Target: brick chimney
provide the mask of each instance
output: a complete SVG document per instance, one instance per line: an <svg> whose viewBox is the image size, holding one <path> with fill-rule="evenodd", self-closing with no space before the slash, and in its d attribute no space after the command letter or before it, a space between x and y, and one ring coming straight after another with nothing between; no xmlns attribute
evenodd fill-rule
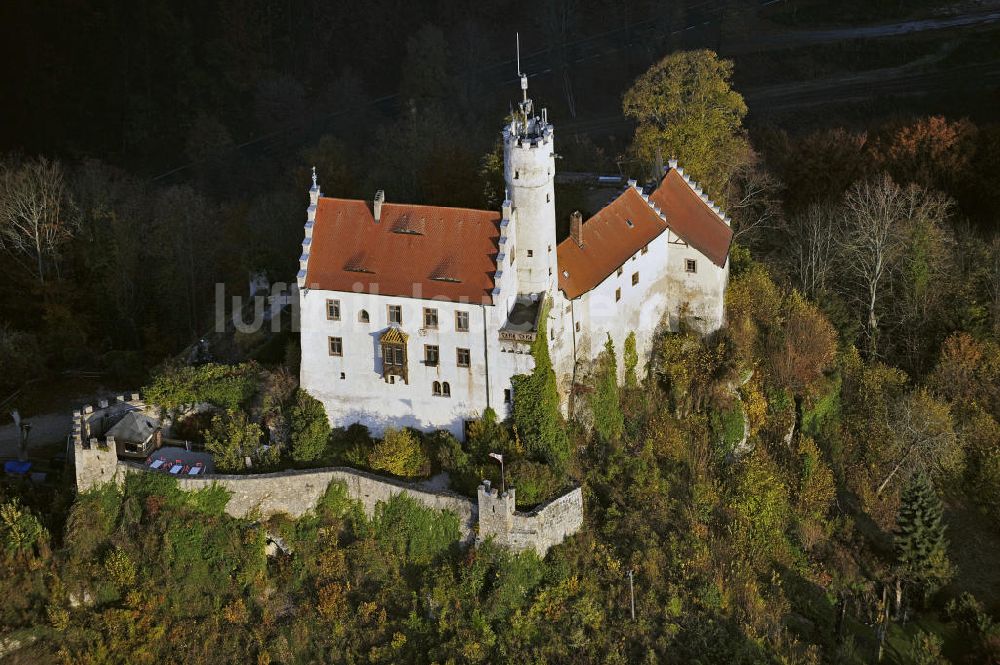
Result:
<svg viewBox="0 0 1000 665"><path fill-rule="evenodd" d="M378 224L380 221L382 204L383 204L385 199L384 190L378 190L375 195L373 204L374 220Z"/></svg>
<svg viewBox="0 0 1000 665"><path fill-rule="evenodd" d="M577 210L572 213L570 217L570 236L575 241L578 246L583 247L584 243L583 230L583 221L581 212Z"/></svg>

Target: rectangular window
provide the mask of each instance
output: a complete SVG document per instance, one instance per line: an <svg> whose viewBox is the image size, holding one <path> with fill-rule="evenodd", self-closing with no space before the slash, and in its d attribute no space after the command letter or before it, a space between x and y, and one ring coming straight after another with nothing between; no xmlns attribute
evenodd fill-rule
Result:
<svg viewBox="0 0 1000 665"><path fill-rule="evenodd" d="M457 348L456 352L457 356L457 367L470 367L471 361L471 355L469 349L461 348Z"/></svg>
<svg viewBox="0 0 1000 665"><path fill-rule="evenodd" d="M395 305L387 305L388 315L388 320L390 324L402 325L402 315L401 306Z"/></svg>
<svg viewBox="0 0 1000 665"><path fill-rule="evenodd" d="M424 361L426 365L437 366L439 363L439 347L436 345L424 345Z"/></svg>
<svg viewBox="0 0 1000 665"><path fill-rule="evenodd" d="M329 355L338 357L343 356L343 343L341 337L328 337Z"/></svg>
<svg viewBox="0 0 1000 665"><path fill-rule="evenodd" d="M339 321L341 317L340 308L340 301L333 299L327 299L326 302L327 319L332 320Z"/></svg>
<svg viewBox="0 0 1000 665"><path fill-rule="evenodd" d="M512 394L511 389L504 389L504 402L508 404L512 402Z"/></svg>
<svg viewBox="0 0 1000 665"><path fill-rule="evenodd" d="M576 332L579 333L581 330L581 324L580 322L576 322L575 327Z"/></svg>
<svg viewBox="0 0 1000 665"><path fill-rule="evenodd" d="M633 286L637 285L639 282L639 274L640 273L637 272L633 273L631 278L631 282Z"/></svg>
<svg viewBox="0 0 1000 665"><path fill-rule="evenodd" d="M512 247L510 251L510 265L513 266L515 262L516 254L516 252L512 245Z"/></svg>
<svg viewBox="0 0 1000 665"><path fill-rule="evenodd" d="M424 320L424 327L435 329L438 327L438 310L433 308L424 308L423 312Z"/></svg>
<svg viewBox="0 0 1000 665"><path fill-rule="evenodd" d="M645 254L648 253L649 249L649 246L647 245L643 247L641 251L641 254Z"/></svg>
<svg viewBox="0 0 1000 665"><path fill-rule="evenodd" d="M617 288L615 292L615 300L616 302L620 301L621 297L621 289Z"/></svg>
<svg viewBox="0 0 1000 665"><path fill-rule="evenodd" d="M533 258L533 250L529 249L528 251L527 249L527 257L531 258L532 256Z"/></svg>
<svg viewBox="0 0 1000 665"><path fill-rule="evenodd" d="M469 332L469 316L468 312L459 311L455 313L455 330L461 332Z"/></svg>
<svg viewBox="0 0 1000 665"><path fill-rule="evenodd" d="M697 267L696 260L692 259L685 259L685 269L687 273L696 273Z"/></svg>
<svg viewBox="0 0 1000 665"><path fill-rule="evenodd" d="M621 267L619 267L616 272L616 274L618 277L622 276L623 272L623 268Z"/></svg>

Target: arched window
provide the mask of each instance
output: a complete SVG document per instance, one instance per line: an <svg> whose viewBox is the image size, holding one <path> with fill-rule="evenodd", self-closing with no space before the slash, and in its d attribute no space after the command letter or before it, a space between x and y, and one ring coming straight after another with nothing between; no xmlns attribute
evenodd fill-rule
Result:
<svg viewBox="0 0 1000 665"><path fill-rule="evenodd" d="M432 391L433 395L438 396L442 395L442 390L441 383L437 381L433 381Z"/></svg>
<svg viewBox="0 0 1000 665"><path fill-rule="evenodd" d="M443 396L448 397L452 396L451 395L450 390L450 386L448 382L443 382L442 387Z"/></svg>
<svg viewBox="0 0 1000 665"><path fill-rule="evenodd" d="M369 313L365 309L361 309L359 313L359 323L369 323L370 321Z"/></svg>

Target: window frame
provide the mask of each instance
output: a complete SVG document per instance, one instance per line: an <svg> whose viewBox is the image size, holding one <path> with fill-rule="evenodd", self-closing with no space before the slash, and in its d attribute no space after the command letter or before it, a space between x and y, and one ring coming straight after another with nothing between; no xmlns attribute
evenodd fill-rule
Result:
<svg viewBox="0 0 1000 665"><path fill-rule="evenodd" d="M387 320L389 324L402 325L402 305L397 305L387 304ZM398 320L393 320L392 314L394 310L398 312Z"/></svg>
<svg viewBox="0 0 1000 665"><path fill-rule="evenodd" d="M428 366L440 366L440 346L438 345L424 344L424 356L423 363ZM431 355L435 356L431 361Z"/></svg>
<svg viewBox="0 0 1000 665"><path fill-rule="evenodd" d="M431 329L435 330L438 329L439 322L438 309L435 308L423 307L423 324L425 329ZM429 323L432 318L433 322Z"/></svg>
<svg viewBox="0 0 1000 665"><path fill-rule="evenodd" d="M456 366L460 368L471 368L471 350L468 348L456 347ZM462 362L463 351L465 356L465 363Z"/></svg>
<svg viewBox="0 0 1000 665"><path fill-rule="evenodd" d="M343 357L343 338L339 336L328 336L328 354L332 357ZM335 351L335 347L339 347L337 351Z"/></svg>
<svg viewBox="0 0 1000 665"><path fill-rule="evenodd" d="M688 274L697 274L697 263L696 259L686 258L685 261L685 272Z"/></svg>
<svg viewBox="0 0 1000 665"><path fill-rule="evenodd" d="M360 309L358 315L358 322L364 324L370 324L371 321L369 312L365 309Z"/></svg>
<svg viewBox="0 0 1000 665"><path fill-rule="evenodd" d="M631 281L632 286L637 286L639 283L639 272L637 271L633 273L632 272Z"/></svg>
<svg viewBox="0 0 1000 665"><path fill-rule="evenodd" d="M332 299L328 298L326 301L326 317L328 321L341 321L341 304L339 299Z"/></svg>
<svg viewBox="0 0 1000 665"><path fill-rule="evenodd" d="M469 312L465 311L455 311L455 328L456 332L469 332L470 328L470 319ZM464 327L460 323L460 317L464 316L465 320Z"/></svg>
<svg viewBox="0 0 1000 665"><path fill-rule="evenodd" d="M615 303L620 302L621 298L621 289L620 287L615 289Z"/></svg>

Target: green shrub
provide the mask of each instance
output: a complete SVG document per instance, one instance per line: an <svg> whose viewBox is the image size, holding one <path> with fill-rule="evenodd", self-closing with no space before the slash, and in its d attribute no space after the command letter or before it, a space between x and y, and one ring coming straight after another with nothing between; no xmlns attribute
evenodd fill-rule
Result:
<svg viewBox="0 0 1000 665"><path fill-rule="evenodd" d="M442 512L423 506L404 493L392 496L388 502L377 504L372 521L373 534L380 546L413 564L424 565L446 551L460 539L459 518L451 512Z"/></svg>
<svg viewBox="0 0 1000 665"><path fill-rule="evenodd" d="M369 456L374 446L374 441L367 427L359 423L355 423L346 428L336 428L332 430L329 440L329 448L336 463L359 468L368 468L369 462Z"/></svg>
<svg viewBox="0 0 1000 665"><path fill-rule="evenodd" d="M262 442L263 433L259 425L250 421L244 412L230 411L224 415L220 414L213 418L211 428L205 432L205 447L213 456L215 467L221 472L238 472L246 470L245 458L250 458L254 470L268 469L276 466L278 459L278 448L265 446Z"/></svg>
<svg viewBox="0 0 1000 665"><path fill-rule="evenodd" d="M402 477L415 477L428 475L430 471L430 460L424 450L419 437L408 429L401 429L389 428L385 432L382 440L378 441L369 456L369 464L372 469L385 471L391 474Z"/></svg>
<svg viewBox="0 0 1000 665"><path fill-rule="evenodd" d="M710 418L710 425L719 456L723 458L731 454L742 440L745 433L745 419L740 402L735 402L731 407L721 410L712 410Z"/></svg>
<svg viewBox="0 0 1000 665"><path fill-rule="evenodd" d="M290 411L291 431L292 458L299 462L310 462L319 458L325 451L329 442L331 428L323 404L300 388L295 395L295 401Z"/></svg>
<svg viewBox="0 0 1000 665"><path fill-rule="evenodd" d="M508 485L516 488L516 500L519 508L528 507L544 502L556 497L564 484L560 475L554 472L548 464L521 459L510 463L506 470Z"/></svg>
<svg viewBox="0 0 1000 665"><path fill-rule="evenodd" d="M548 350L546 326L547 314L550 305L547 301L542 305L536 339L531 350L536 365L531 374L512 376L514 405L514 422L522 444L530 455L536 459L544 460L560 469L564 468L569 459L570 447L561 417L556 380Z"/></svg>
<svg viewBox="0 0 1000 665"><path fill-rule="evenodd" d="M169 366L155 376L151 384L144 388L143 395L148 402L169 410L175 410L202 402L206 402L232 411L249 400L256 390L260 369L255 363L245 363L237 365L226 365L210 363L199 366Z"/></svg>
<svg viewBox="0 0 1000 665"><path fill-rule="evenodd" d="M603 441L614 441L621 437L624 427L624 417L621 406L617 376L617 362L613 343L609 334L604 349L598 359L594 390L590 398L590 405L593 416L594 430Z"/></svg>

